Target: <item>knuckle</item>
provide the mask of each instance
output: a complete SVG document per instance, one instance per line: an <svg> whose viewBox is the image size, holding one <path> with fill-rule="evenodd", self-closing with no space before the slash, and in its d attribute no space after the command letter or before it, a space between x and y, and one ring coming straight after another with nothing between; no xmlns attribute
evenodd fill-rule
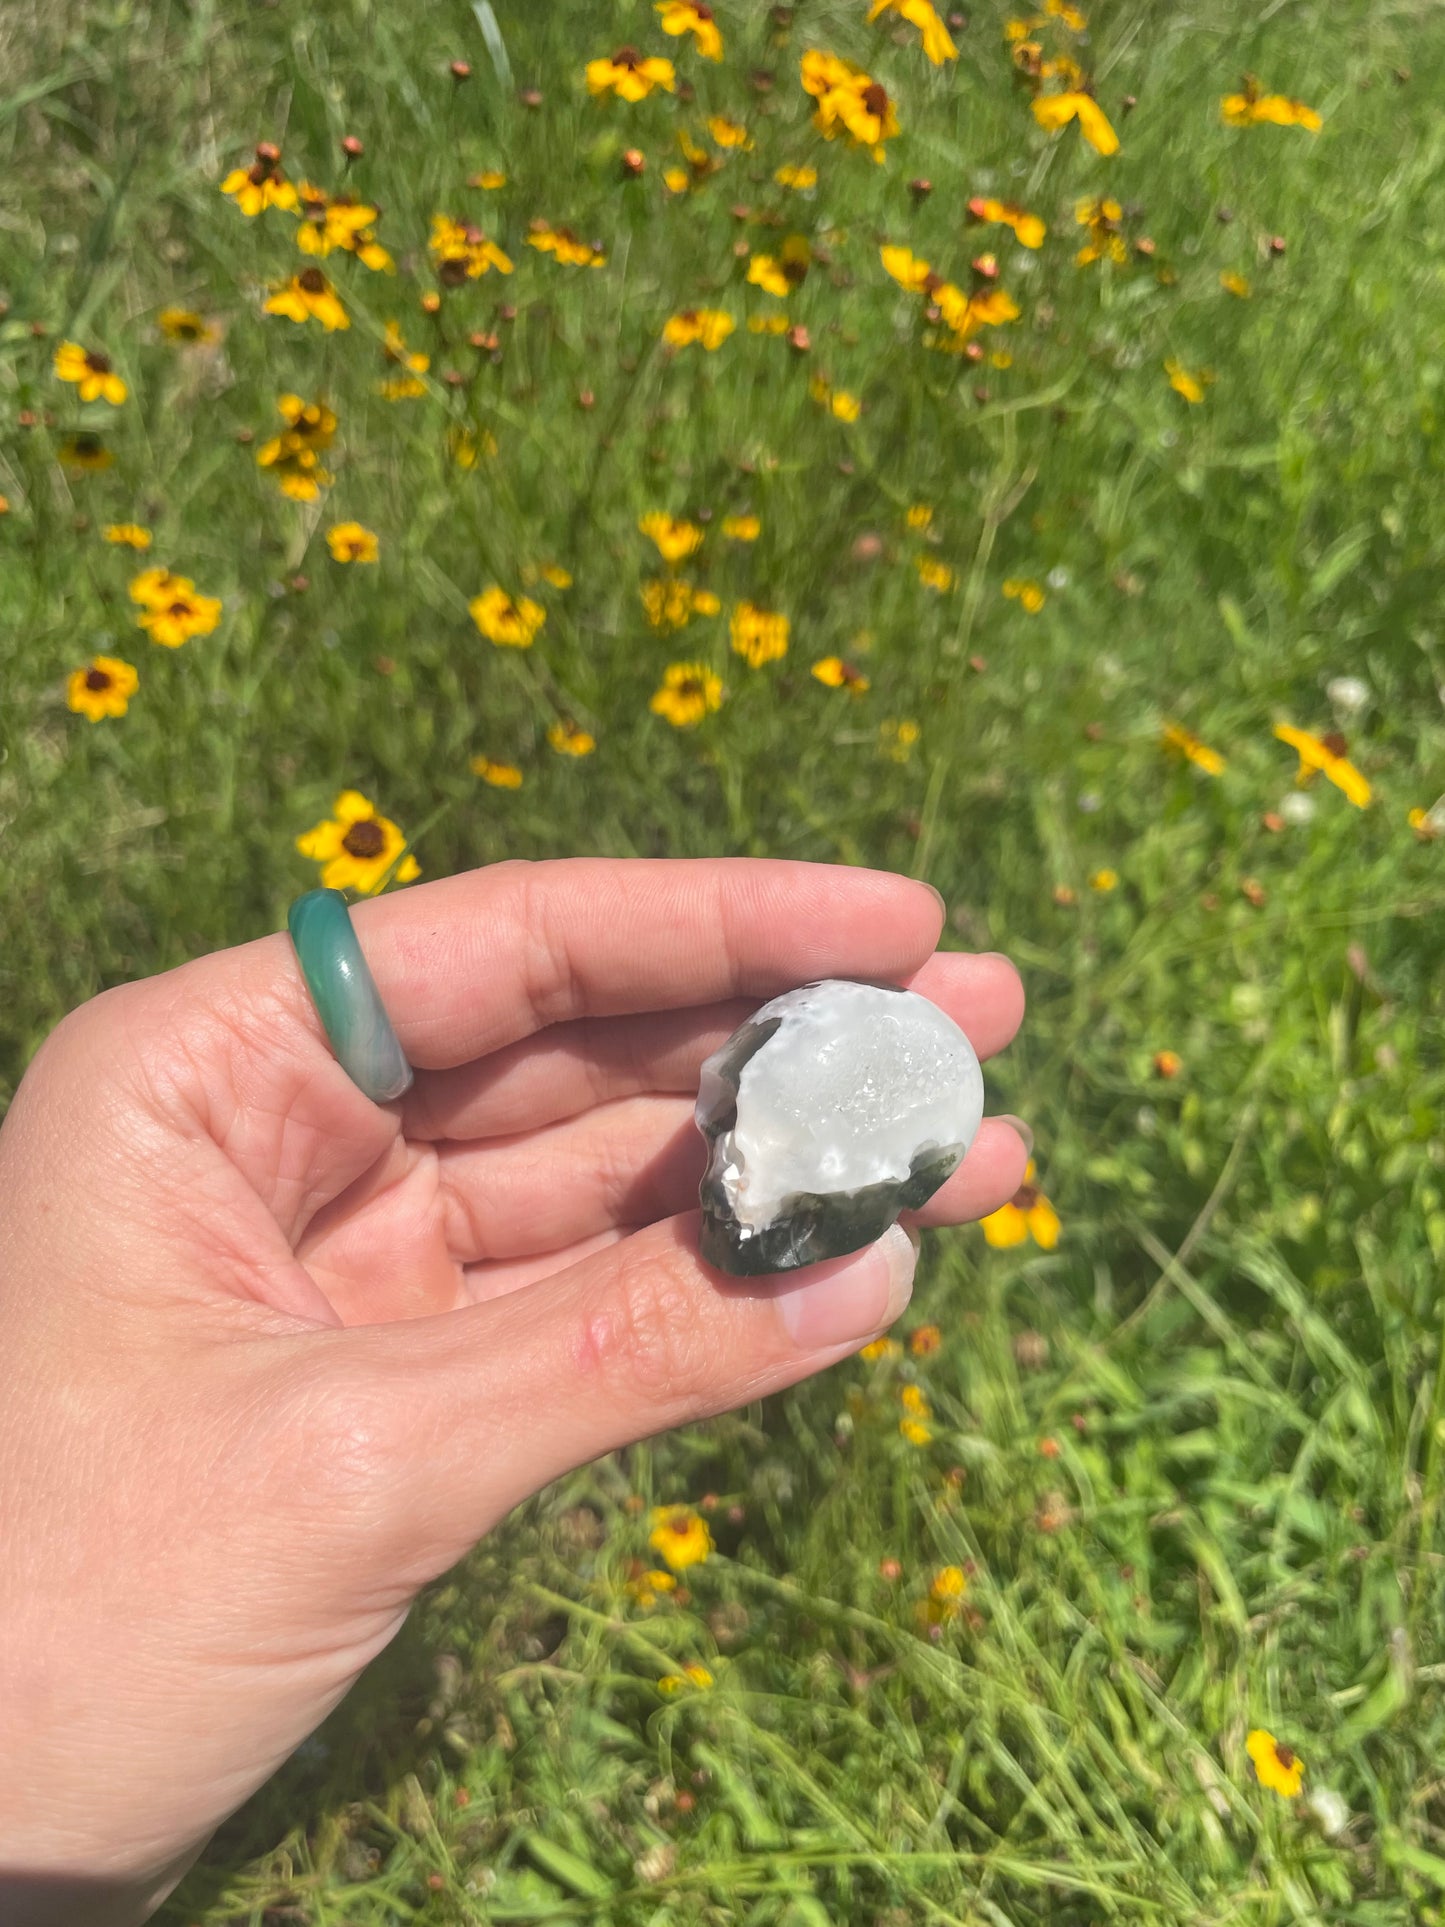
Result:
<svg viewBox="0 0 1445 1927"><path fill-rule="evenodd" d="M680 1250L631 1249L643 1240L626 1240L618 1247L614 1274L602 1295L587 1307L584 1346L587 1363L612 1402L623 1409L648 1414L652 1422L667 1422L713 1409L723 1355L701 1302L704 1289L688 1256Z"/></svg>

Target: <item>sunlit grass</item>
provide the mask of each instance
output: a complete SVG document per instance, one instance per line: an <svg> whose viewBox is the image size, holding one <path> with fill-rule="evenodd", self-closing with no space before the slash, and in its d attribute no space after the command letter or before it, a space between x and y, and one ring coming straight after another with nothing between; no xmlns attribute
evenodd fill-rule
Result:
<svg viewBox="0 0 1445 1927"><path fill-rule="evenodd" d="M945 892L951 943L1012 953L1031 993L1024 1037L990 1072L991 1106L1028 1116L1060 1244L991 1250L976 1229L931 1239L909 1325L938 1324L941 1347L855 1362L782 1399L579 1473L539 1499L427 1599L349 1704L215 1844L166 1914L173 1922L479 1920L1013 1923L1429 1922L1445 1888L1439 1505L1445 1488L1440 860L1428 813L1445 787L1440 272L1445 235L1445 36L1430 6L1099 6L1085 39L1054 15L1037 38L1093 75L1122 151L1037 127L994 6L977 8L941 68L895 14L868 28L863 3L717 9L726 56L711 64L640 4L498 5L492 43L468 6L104 7L0 19L0 600L3 1087L62 1012L106 985L275 928L318 870L294 846L351 789L402 829L425 878L512 855L765 853L902 868ZM309 264L282 209L249 220L219 191L270 140L286 176L373 202L395 274L325 255L349 328L262 313L270 294ZM897 104L885 162L815 131L797 71L809 47L867 65ZM1021 313L974 333L979 357L939 352L927 300L883 267L883 246L905 248L966 295L1003 288ZM335 411L325 487L297 501L260 460L289 394ZM223 603L215 631L163 648L138 626L132 578L168 566ZM702 1504L718 1549L644 1608L650 1506ZM697 98L591 99L584 66L626 44L671 61ZM1362 809L1324 771L1305 789L1276 724L1343 735L1371 797ZM67 679L99 653L137 667L127 714L92 723L67 707ZM511 263L449 286L430 242L438 213L484 234ZM1322 115L1322 128L1224 123L1243 72ZM129 394L86 402L51 370L62 340L107 353ZM1263 1727L1305 1760L1299 1800L1258 1785L1244 1747ZM1038 249L967 214L974 197L1019 203L1049 228ZM61 467L63 438L91 430L114 456L102 473ZM638 523L657 513L703 531L673 556ZM534 219L573 235L582 261L529 245ZM336 558L345 524L376 536L376 561ZM168 308L194 312L214 339L167 339ZM131 523L153 533L144 554L101 533ZM899 1432L920 1387L929 1442Z"/></svg>

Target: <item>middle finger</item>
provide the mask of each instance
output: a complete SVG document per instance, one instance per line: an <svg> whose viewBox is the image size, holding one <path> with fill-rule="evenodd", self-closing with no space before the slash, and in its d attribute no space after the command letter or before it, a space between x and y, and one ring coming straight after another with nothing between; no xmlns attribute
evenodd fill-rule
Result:
<svg viewBox="0 0 1445 1927"><path fill-rule="evenodd" d="M404 1134L414 1141L492 1138L537 1128L580 1113L594 1105L642 1092L695 1093L701 1064L757 1007L756 1000L733 999L704 1005L634 1015L559 1022L469 1064L420 1073L402 1104ZM1006 958L993 954L935 953L911 979L908 986L933 1000L963 1029L981 1060L991 1057L1011 1041L1023 1016L1023 989L1017 972Z"/></svg>

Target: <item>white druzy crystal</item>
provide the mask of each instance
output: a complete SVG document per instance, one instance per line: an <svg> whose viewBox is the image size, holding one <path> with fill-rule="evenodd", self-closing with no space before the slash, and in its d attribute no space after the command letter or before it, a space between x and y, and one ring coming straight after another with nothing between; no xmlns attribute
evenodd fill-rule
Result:
<svg viewBox="0 0 1445 1927"><path fill-rule="evenodd" d="M827 979L789 992L764 1005L702 1068L696 1120L713 1147L703 1191L705 1255L730 1270L753 1272L815 1262L871 1242L904 1208L916 1208L957 1168L977 1131L983 1111L983 1080L977 1057L964 1033L928 998L895 987Z"/></svg>

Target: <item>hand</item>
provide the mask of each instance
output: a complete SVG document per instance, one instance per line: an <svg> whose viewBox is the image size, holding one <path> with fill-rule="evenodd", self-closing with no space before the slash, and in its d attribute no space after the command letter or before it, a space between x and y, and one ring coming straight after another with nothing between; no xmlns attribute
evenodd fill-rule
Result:
<svg viewBox="0 0 1445 1927"><path fill-rule="evenodd" d="M855 1256L774 1280L727 1281L698 1260L696 1194L704 1150L690 1118L700 1062L762 999L829 974L905 981L950 1011L985 1058L1010 1040L1023 1013L1019 978L1002 957L934 954L941 909L928 887L883 873L769 861L581 861L497 865L356 906L356 931L417 1078L405 1099L376 1107L336 1064L284 933L101 994L65 1019L36 1055L0 1132L0 1343L7 1387L0 1419L0 1891L36 1921L138 1923L170 1889L213 1831L326 1715L402 1624L412 1598L524 1498L563 1472L627 1442L775 1391L852 1353L897 1317L911 1291L912 1249L895 1232ZM950 1224L991 1211L1019 1185L1027 1151L1007 1122L992 1121L918 1222Z"/></svg>

